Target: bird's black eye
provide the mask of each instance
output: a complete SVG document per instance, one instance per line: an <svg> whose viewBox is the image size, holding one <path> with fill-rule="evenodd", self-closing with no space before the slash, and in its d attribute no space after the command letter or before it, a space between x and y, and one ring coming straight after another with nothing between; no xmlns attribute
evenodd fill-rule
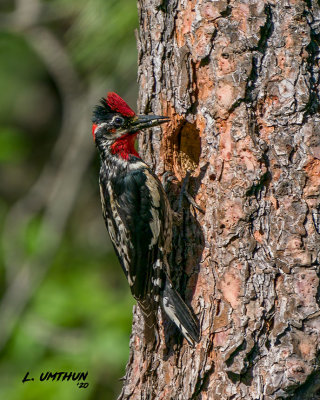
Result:
<svg viewBox="0 0 320 400"><path fill-rule="evenodd" d="M122 117L115 117L113 121L114 124L119 126L123 124L124 120Z"/></svg>

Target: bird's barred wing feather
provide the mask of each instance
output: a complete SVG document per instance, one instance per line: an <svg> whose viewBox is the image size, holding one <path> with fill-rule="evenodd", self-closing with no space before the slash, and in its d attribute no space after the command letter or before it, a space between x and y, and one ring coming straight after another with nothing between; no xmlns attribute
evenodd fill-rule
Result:
<svg viewBox="0 0 320 400"><path fill-rule="evenodd" d="M151 279L156 279L154 266L159 256L159 249L164 241L163 232L166 205L160 181L147 169L130 171L115 181L109 180L105 183L102 176L100 180L102 195L106 200L103 205L104 215L109 233L131 288L132 293L137 300L142 300L150 293Z"/></svg>

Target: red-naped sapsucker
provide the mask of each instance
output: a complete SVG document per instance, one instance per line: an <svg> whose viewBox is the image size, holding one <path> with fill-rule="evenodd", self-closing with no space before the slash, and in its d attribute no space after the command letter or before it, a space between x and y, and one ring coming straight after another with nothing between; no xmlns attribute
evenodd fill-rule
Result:
<svg viewBox="0 0 320 400"><path fill-rule="evenodd" d="M170 276L170 267L168 260L172 244L172 211L165 192L159 179L141 158L133 146L139 130L156 126L169 121L167 117L151 115L137 115L125 102L121 97L114 93L108 93L106 99L101 99L101 103L94 108L92 133L101 158L100 181L100 187L103 215L113 245L134 297L137 301L144 316L145 324L145 333L148 341L155 334L157 313L159 304L167 315L177 326L190 344L199 341L199 328L191 312L173 286Z"/></svg>

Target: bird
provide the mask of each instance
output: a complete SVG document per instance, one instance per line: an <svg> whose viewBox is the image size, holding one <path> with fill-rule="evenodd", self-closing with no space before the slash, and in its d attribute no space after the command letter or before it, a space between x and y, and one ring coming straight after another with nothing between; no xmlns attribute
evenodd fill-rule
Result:
<svg viewBox="0 0 320 400"><path fill-rule="evenodd" d="M151 128L170 121L169 117L156 115L137 115L119 95L110 91L106 97L101 99L99 104L94 107L92 121L92 133L101 161L99 176L100 193L103 217L113 246L130 287L132 295L136 300L144 317L144 333L147 341L158 341L157 320L159 306L179 329L189 344L193 346L200 341L200 332L197 321L171 281L171 268L168 259L172 249L172 239L173 213L165 191L158 177L140 156L135 147L136 137L141 130Z"/></svg>

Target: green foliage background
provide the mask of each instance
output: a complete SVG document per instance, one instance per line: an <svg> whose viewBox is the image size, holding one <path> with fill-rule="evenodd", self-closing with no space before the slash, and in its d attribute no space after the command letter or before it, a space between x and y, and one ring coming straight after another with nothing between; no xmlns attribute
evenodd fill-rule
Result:
<svg viewBox="0 0 320 400"><path fill-rule="evenodd" d="M0 252L0 316L5 322L0 328L9 332L7 340L0 346L0 398L8 400L67 399L114 399L118 395L128 356L133 301L105 229L101 214L98 183L99 160L92 148L90 108L99 97L91 102L90 91L93 86L100 97L112 90L123 96L134 107L137 95L136 74L137 51L134 30L138 24L136 2L129 0L39 0L16 2L3 0L0 5L0 194L1 247ZM55 239L50 225L43 223L47 202L37 210L37 195L28 200L24 200L46 166L61 132L62 118L68 110L56 77L33 44L31 31L39 26L55 38L65 53L81 87L80 96L89 96L89 111L84 114L88 135L85 151L92 151L91 161L81 177L81 181L56 247L50 247ZM74 382L39 382L40 373L49 371L88 371L89 388L80 390ZM35 267L47 262L48 266L43 276L31 281L30 296L18 308L19 288L15 289L16 296L7 297L13 283L18 279L24 262L29 262L26 277L19 281L27 285L30 277L37 278L40 270ZM70 151L68 135L61 139L60 154ZM22 384L22 379L28 371L35 381ZM18 10L22 3L40 11L32 15L32 9ZM70 168L78 169L81 162L80 153ZM57 164L52 172L53 176L59 170ZM58 195L64 196L65 187ZM79 109L79 119L84 112ZM72 132L79 128L70 126ZM64 76L63 65L60 74ZM43 187L44 197L47 189Z"/></svg>

